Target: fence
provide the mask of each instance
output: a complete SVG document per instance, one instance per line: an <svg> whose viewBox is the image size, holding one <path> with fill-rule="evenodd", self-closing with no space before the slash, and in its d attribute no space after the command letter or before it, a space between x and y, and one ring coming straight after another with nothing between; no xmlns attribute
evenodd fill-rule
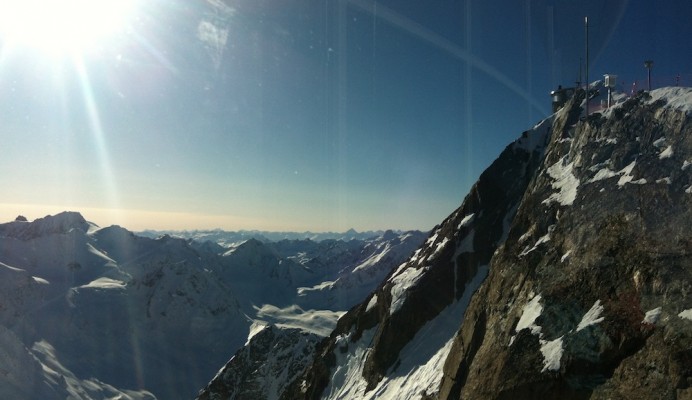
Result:
<svg viewBox="0 0 692 400"><path fill-rule="evenodd" d="M679 86L692 86L692 73L688 74L679 74L672 76L656 76L652 71L651 82L651 90L664 87ZM627 82L626 80L619 81L615 88L613 89L613 93L622 93L629 97L634 95L641 90L648 90L648 77ZM607 105L605 105L603 99L607 99L607 92L607 88L601 88L606 91L589 102L589 114L607 109Z"/></svg>
<svg viewBox="0 0 692 400"><path fill-rule="evenodd" d="M688 74L679 74L672 76L658 76L652 71L651 84L651 88L652 90L657 88L675 86L692 86L692 73ZM648 77L628 82L624 81L620 82L617 89L630 95L640 90L648 90Z"/></svg>

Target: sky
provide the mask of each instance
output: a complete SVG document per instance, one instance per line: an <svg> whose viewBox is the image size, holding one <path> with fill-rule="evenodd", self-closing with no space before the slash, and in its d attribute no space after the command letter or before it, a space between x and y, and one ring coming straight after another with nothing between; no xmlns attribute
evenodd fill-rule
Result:
<svg viewBox="0 0 692 400"><path fill-rule="evenodd" d="M286 0L65 0L59 8L47 0L6 0L0 7L0 221L10 221L20 214L32 219L66 210L78 211L99 226L120 225L130 229L251 229L283 231L330 231L392 229L431 229L459 206L473 183L507 145L550 113L550 90L585 80L584 16L589 18L589 81L600 79L604 73L617 74L622 90L645 89L647 74L643 60L653 59L653 87L679 84L692 87L692 3L688 0L629 0L568 2L557 0L444 0L423 2L412 0L336 0L315 2Z"/></svg>

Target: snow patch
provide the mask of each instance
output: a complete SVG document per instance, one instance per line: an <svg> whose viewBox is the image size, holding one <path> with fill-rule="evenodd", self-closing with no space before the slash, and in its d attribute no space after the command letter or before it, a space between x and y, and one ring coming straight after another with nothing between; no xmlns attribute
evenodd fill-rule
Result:
<svg viewBox="0 0 692 400"><path fill-rule="evenodd" d="M663 178L656 180L656 183L664 183L670 185L671 183L672 182L670 177L666 177L664 178Z"/></svg>
<svg viewBox="0 0 692 400"><path fill-rule="evenodd" d="M550 371L556 371L560 369L560 361L564 350L563 347L563 336L551 341L540 340L541 346L540 350L544 358L543 363L543 368L541 372Z"/></svg>
<svg viewBox="0 0 692 400"><path fill-rule="evenodd" d="M593 183L602 180L611 178L616 176L620 176L620 178L617 185L621 187L628 183L635 184L645 184L647 183L646 179L633 180L632 171L636 165L636 161L634 161L619 171L615 172L606 167L599 170L596 173L587 183Z"/></svg>
<svg viewBox="0 0 692 400"><path fill-rule="evenodd" d="M427 246L431 246L436 241L438 236L438 232L437 232L427 239L425 245Z"/></svg>
<svg viewBox="0 0 692 400"><path fill-rule="evenodd" d="M124 282L109 278L105 277L102 277L90 282L86 285L81 286L80 288L85 288L106 289L124 289L126 285Z"/></svg>
<svg viewBox="0 0 692 400"><path fill-rule="evenodd" d="M366 313L370 311L374 308L375 308L377 304L378 298L377 294L374 294L371 298L367 305L366 309Z"/></svg>
<svg viewBox="0 0 692 400"><path fill-rule="evenodd" d="M39 277L33 276L32 275L32 279L36 282L40 284L50 284L50 282L45 279Z"/></svg>
<svg viewBox="0 0 692 400"><path fill-rule="evenodd" d="M473 221L475 217L475 213L471 213L471 214L465 216L459 224L457 228L457 230L459 230L470 225Z"/></svg>
<svg viewBox="0 0 692 400"><path fill-rule="evenodd" d="M631 174L636 164L636 161L634 161L617 173L622 176L620 178L618 181L618 186L623 187L626 183L639 184L646 184L647 182L644 178L634 181L633 182L633 177Z"/></svg>
<svg viewBox="0 0 692 400"><path fill-rule="evenodd" d="M372 256L368 258L362 263L354 268L352 272L362 271L367 270L372 268L378 264L384 259L388 256L391 250L391 246L390 243L385 243L383 250L380 245L380 250Z"/></svg>
<svg viewBox="0 0 692 400"><path fill-rule="evenodd" d="M393 276L397 276L399 274L406 268L408 264L405 262L401 264L397 268ZM420 264L421 262L418 255L421 249L417 249L415 253L411 260L413 261L417 260L417 264Z"/></svg>
<svg viewBox="0 0 692 400"><path fill-rule="evenodd" d="M652 310L646 312L645 316L642 322L642 323L651 324L656 324L660 318L661 312L662 311L661 307L659 307Z"/></svg>
<svg viewBox="0 0 692 400"><path fill-rule="evenodd" d="M543 335L540 326L536 324L536 321L543 311L543 307L540 303L541 299L541 294L535 296L524 306L522 315L515 328L515 333L519 333L522 329L530 329L531 333L539 336L539 341L541 345L540 351L543 357L543 367L541 372L550 371L557 371L560 367L560 361L564 351L563 346L563 336L551 341L540 339ZM513 335L510 339L509 346L512 345L517 335Z"/></svg>
<svg viewBox="0 0 692 400"><path fill-rule="evenodd" d="M264 321L254 320L250 327L247 339L245 345L246 346L248 345L253 337L265 329L270 325Z"/></svg>
<svg viewBox="0 0 692 400"><path fill-rule="evenodd" d="M603 168L598 171L591 180L588 181L588 183L591 183L617 176L617 173L607 168Z"/></svg>
<svg viewBox="0 0 692 400"><path fill-rule="evenodd" d="M601 315L603 311L603 307L601 304L600 300L596 300L594 304L587 312L583 317L579 324L578 323L577 332L589 326L602 322L604 319Z"/></svg>
<svg viewBox="0 0 692 400"><path fill-rule="evenodd" d="M437 243L435 250L431 256L432 257L434 258L444 247L449 241L449 238L445 237L441 242Z"/></svg>
<svg viewBox="0 0 692 400"><path fill-rule="evenodd" d="M550 232L538 239L534 246L530 248L527 245L526 248L519 254L520 258L530 253L538 248L541 244L546 243L551 240Z"/></svg>
<svg viewBox="0 0 692 400"><path fill-rule="evenodd" d="M390 308L390 315L396 313L403 305L406 299L406 291L411 287L415 285L427 269L428 268L416 268L410 267L405 269L398 275L391 278L392 285L390 289L391 296L392 298Z"/></svg>
<svg viewBox="0 0 692 400"><path fill-rule="evenodd" d="M668 146L666 149L659 154L659 159L664 159L672 157L673 153L673 148L672 146Z"/></svg>
<svg viewBox="0 0 692 400"><path fill-rule="evenodd" d="M652 103L660 99L664 99L667 103L667 107L679 110L689 114L692 113L692 89L683 87L666 87L664 88L656 89L650 92L649 93L651 98L647 100L647 103Z"/></svg>
<svg viewBox="0 0 692 400"><path fill-rule="evenodd" d="M515 334L526 328L530 329L532 334L541 334L541 327L535 324L536 319L542 314L543 306L540 304L541 296L540 294L535 296L524 306L522 314L515 328ZM516 335L513 335L510 339L509 345L511 346L514 340Z"/></svg>
<svg viewBox="0 0 692 400"><path fill-rule="evenodd" d="M686 319L692 321L692 309L688 309L679 313L678 316L683 319Z"/></svg>
<svg viewBox="0 0 692 400"><path fill-rule="evenodd" d="M561 258L561 263L563 263L568 260L571 254L572 250L568 250Z"/></svg>
<svg viewBox="0 0 692 400"><path fill-rule="evenodd" d="M685 159L681 168L681 170L685 171L691 164L692 166L692 163L686 160Z"/></svg>
<svg viewBox="0 0 692 400"><path fill-rule="evenodd" d="M564 206L572 205L576 198L579 181L573 174L573 162L566 164L567 156L565 156L559 161L550 167L549 167L547 171L549 175L554 181L552 184L552 188L558 190L558 193L553 193L549 198L543 201L544 204L550 204L555 201Z"/></svg>
<svg viewBox="0 0 692 400"><path fill-rule="evenodd" d="M530 253L538 248L541 244L546 243L551 240L551 234L554 230L556 225L552 225L548 227L548 233L541 237L537 240L533 247L529 248L529 246L525 246L527 247L521 252L519 256L522 257Z"/></svg>

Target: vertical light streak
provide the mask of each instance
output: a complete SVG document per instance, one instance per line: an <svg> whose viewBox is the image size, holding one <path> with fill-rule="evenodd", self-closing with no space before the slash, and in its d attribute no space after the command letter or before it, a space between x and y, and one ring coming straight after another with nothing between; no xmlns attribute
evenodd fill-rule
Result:
<svg viewBox="0 0 692 400"><path fill-rule="evenodd" d="M118 193L109 155L106 144L103 126L94 97L87 70L81 57L75 55L74 62L75 66L80 82L83 97L90 126L90 130L95 142L102 176L106 191L107 203L107 208L114 210L114 214L120 207L120 203Z"/></svg>
<svg viewBox="0 0 692 400"><path fill-rule="evenodd" d="M532 45L531 2L533 0L526 0L526 4L525 25L527 30L526 33L526 47L527 51L526 58L526 78L527 92L529 97L533 97L532 90L532 56L533 58L532 49ZM527 111L528 115L527 126L531 126L534 122L533 111L533 107L529 104L527 104Z"/></svg>
<svg viewBox="0 0 692 400"><path fill-rule="evenodd" d="M464 87L465 91L464 101L465 105L465 117L466 127L465 131L466 141L465 151L466 169L465 167L466 179L469 182L473 182L475 176L473 172L474 161L473 156L473 116L472 101L473 95L472 91L473 83L472 76L473 70L471 61L464 63L465 69L464 75L465 79ZM472 22L471 13L472 9L471 0L466 0L464 11L464 52L470 55L472 43Z"/></svg>

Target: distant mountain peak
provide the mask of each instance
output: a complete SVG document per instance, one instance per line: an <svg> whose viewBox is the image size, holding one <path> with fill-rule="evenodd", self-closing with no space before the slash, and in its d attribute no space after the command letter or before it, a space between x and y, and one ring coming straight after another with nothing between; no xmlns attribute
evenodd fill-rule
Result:
<svg viewBox="0 0 692 400"><path fill-rule="evenodd" d="M86 233L92 228L96 228L96 225L87 221L79 212L67 211L53 215L49 215L30 222L23 220L18 217L15 221L3 224L0 224L0 235L3 235L24 240L32 239L38 237L56 234L65 234L69 233L73 230L77 230Z"/></svg>

